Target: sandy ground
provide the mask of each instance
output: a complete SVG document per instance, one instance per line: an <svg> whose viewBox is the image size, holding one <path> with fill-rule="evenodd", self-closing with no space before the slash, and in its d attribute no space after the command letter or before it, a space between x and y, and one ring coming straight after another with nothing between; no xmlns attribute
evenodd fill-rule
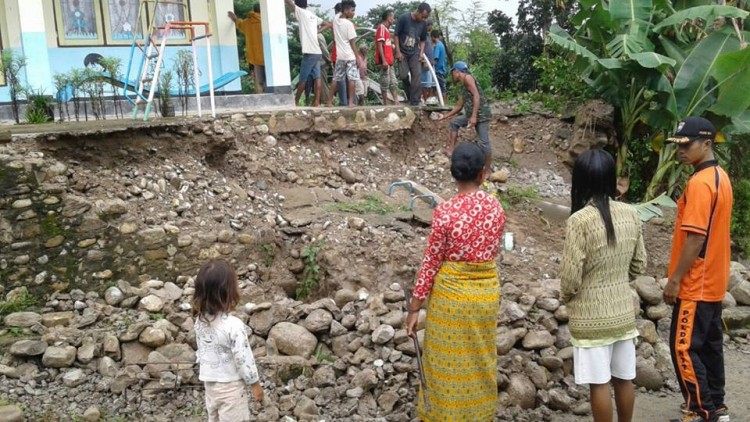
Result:
<svg viewBox="0 0 750 422"><path fill-rule="evenodd" d="M731 422L750 422L750 364L750 356L743 351L725 347L726 389L726 402L730 409ZM683 397L678 393L664 391L656 393L636 392L636 401L633 422L665 422L680 416L679 407ZM580 422L593 420L593 418L568 415L559 415L553 420L557 422Z"/></svg>

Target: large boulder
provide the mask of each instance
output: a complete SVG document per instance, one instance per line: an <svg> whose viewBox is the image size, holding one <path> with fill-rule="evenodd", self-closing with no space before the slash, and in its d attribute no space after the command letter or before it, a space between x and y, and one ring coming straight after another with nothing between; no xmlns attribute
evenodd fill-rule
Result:
<svg viewBox="0 0 750 422"><path fill-rule="evenodd" d="M541 330L536 331L531 331L524 336L522 344L524 348L534 350L543 349L554 345L555 341L554 336L547 331Z"/></svg>
<svg viewBox="0 0 750 422"><path fill-rule="evenodd" d="M70 367L75 360L77 353L76 347L70 346L51 346L46 349L42 358L42 363L45 367L56 368L61 368Z"/></svg>
<svg viewBox="0 0 750 422"><path fill-rule="evenodd" d="M652 361L638 357L636 364L636 377L634 381L635 385L651 390L658 390L662 388L665 380Z"/></svg>
<svg viewBox="0 0 750 422"><path fill-rule="evenodd" d="M743 305L750 305L750 281L742 280L735 285L730 291L731 294L738 304Z"/></svg>
<svg viewBox="0 0 750 422"><path fill-rule="evenodd" d="M15 312L8 315L4 317L4 326L11 327L28 328L42 321L42 317L40 314L32 312Z"/></svg>
<svg viewBox="0 0 750 422"><path fill-rule="evenodd" d="M331 324L333 320L333 316L327 310L321 309L317 309L312 311L302 323L305 328L312 333L320 333L324 332L329 331Z"/></svg>
<svg viewBox="0 0 750 422"><path fill-rule="evenodd" d="M20 407L15 405L4 405L0 407L0 421L9 422L24 422L24 414Z"/></svg>
<svg viewBox="0 0 750 422"><path fill-rule="evenodd" d="M512 403L523 409L530 409L534 407L536 402L536 388L530 379L525 375L521 373L515 373L511 374L507 392L511 399Z"/></svg>
<svg viewBox="0 0 750 422"><path fill-rule="evenodd" d="M280 322L273 327L270 331L268 338L274 340L280 353L290 356L300 356L309 358L314 352L318 342L317 338L305 328L301 326L287 322Z"/></svg>
<svg viewBox="0 0 750 422"><path fill-rule="evenodd" d="M729 329L735 329L746 328L750 323L750 307L742 306L732 308L723 310L722 314L722 318Z"/></svg>
<svg viewBox="0 0 750 422"><path fill-rule="evenodd" d="M24 357L30 357L42 355L44 354L48 346L46 342L35 340L21 340L14 343L10 348L10 353L15 356Z"/></svg>
<svg viewBox="0 0 750 422"><path fill-rule="evenodd" d="M643 301L650 305L657 305L662 302L663 297L663 293L655 278L652 277L640 276L634 282L636 290Z"/></svg>

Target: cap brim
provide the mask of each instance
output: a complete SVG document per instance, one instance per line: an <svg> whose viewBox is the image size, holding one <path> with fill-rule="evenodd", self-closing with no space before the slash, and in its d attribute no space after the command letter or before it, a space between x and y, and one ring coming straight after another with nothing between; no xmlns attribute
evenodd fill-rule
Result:
<svg viewBox="0 0 750 422"><path fill-rule="evenodd" d="M682 136L684 137L677 137L667 138L666 141L668 143L680 144L684 144L692 142L694 139L687 137Z"/></svg>
<svg viewBox="0 0 750 422"><path fill-rule="evenodd" d="M676 136L671 138L666 139L667 144L668 143L681 144L685 144L696 141L713 141L713 138L703 137L696 137L680 136Z"/></svg>

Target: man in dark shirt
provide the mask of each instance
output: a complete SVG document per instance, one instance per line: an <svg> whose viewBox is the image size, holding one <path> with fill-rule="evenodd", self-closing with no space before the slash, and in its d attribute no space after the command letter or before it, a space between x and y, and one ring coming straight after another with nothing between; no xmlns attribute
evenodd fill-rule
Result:
<svg viewBox="0 0 750 422"><path fill-rule="evenodd" d="M425 44L428 35L426 22L431 12L431 6L426 3L421 3L415 11L401 17L397 22L395 39L396 57L399 61L399 73L409 97L409 103L413 106L420 105L421 89L421 73L422 69L421 62Z"/></svg>

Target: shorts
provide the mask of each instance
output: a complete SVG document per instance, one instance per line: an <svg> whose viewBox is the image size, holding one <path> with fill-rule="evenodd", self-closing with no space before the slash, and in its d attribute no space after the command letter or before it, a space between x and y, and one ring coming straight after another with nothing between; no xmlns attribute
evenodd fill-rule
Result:
<svg viewBox="0 0 750 422"><path fill-rule="evenodd" d="M423 70L421 73L421 87L424 88L434 88L436 85L434 81L433 80L431 72L428 70Z"/></svg>
<svg viewBox="0 0 750 422"><path fill-rule="evenodd" d="M613 377L624 380L633 380L636 375L636 360L635 339L627 339L605 346L589 348L582 348L574 347L574 371L576 384L607 384Z"/></svg>
<svg viewBox="0 0 750 422"><path fill-rule="evenodd" d="M304 83L310 77L315 80L320 78L320 67L319 63L322 56L321 54L303 54L300 70L299 79L299 83Z"/></svg>
<svg viewBox="0 0 750 422"><path fill-rule="evenodd" d="M394 92L398 90L398 80L395 73L393 66L388 66L387 70L381 73L379 82L381 90L388 92Z"/></svg>
<svg viewBox="0 0 750 422"><path fill-rule="evenodd" d="M205 399L209 422L241 422L250 421L250 414L248 396L246 385L244 381L235 381L233 382L204 382L205 392Z"/></svg>
<svg viewBox="0 0 750 422"><path fill-rule="evenodd" d="M359 70L357 68L355 60L347 61L341 60L337 60L335 64L333 77L333 81L341 82L347 79L350 81L356 81L360 80Z"/></svg>
<svg viewBox="0 0 750 422"><path fill-rule="evenodd" d="M358 96L362 96L366 95L366 86L367 82L363 80L359 79L361 80L355 81L355 95Z"/></svg>
<svg viewBox="0 0 750 422"><path fill-rule="evenodd" d="M475 129L479 139L478 144L483 151L487 154L491 154L491 146L489 136L489 128L490 122L487 120L478 122ZM450 124L451 131L458 132L460 128L464 128L468 126L469 122L469 118L463 115L461 115L453 119Z"/></svg>

